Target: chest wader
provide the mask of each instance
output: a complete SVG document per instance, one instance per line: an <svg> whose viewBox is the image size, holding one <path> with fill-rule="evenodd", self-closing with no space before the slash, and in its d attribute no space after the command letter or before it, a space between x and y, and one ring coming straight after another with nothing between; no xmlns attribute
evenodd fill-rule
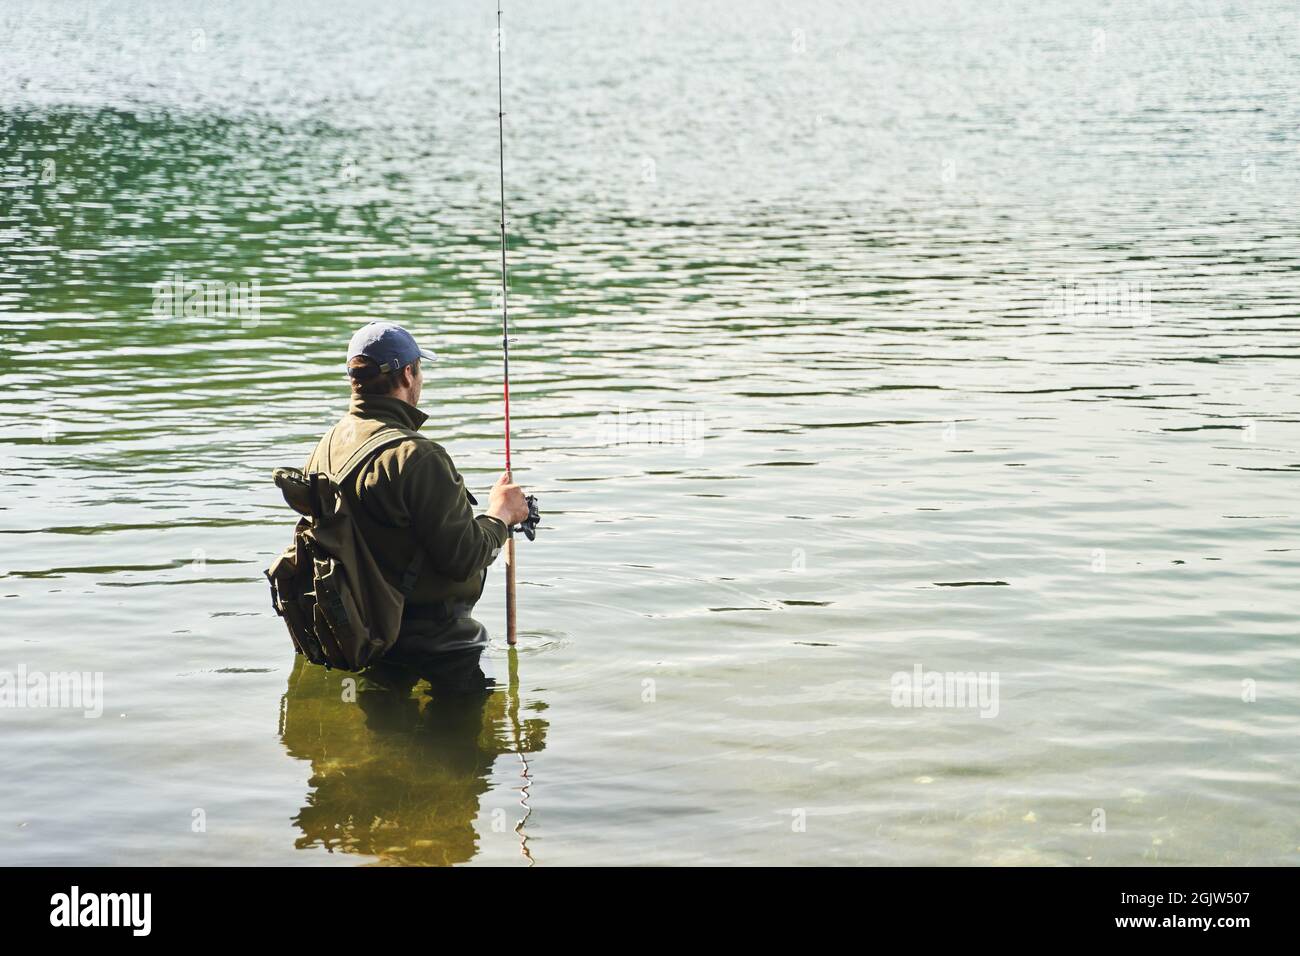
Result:
<svg viewBox="0 0 1300 956"><path fill-rule="evenodd" d="M274 479L289 506L302 516L295 529L293 543L266 570L275 612L284 619L296 652L313 663L357 672L384 655L398 639L406 598L415 584L424 558L424 549L419 547L398 588L389 584L356 525L341 489L372 456L385 447L416 436L410 431L386 426L355 448L339 469L333 471L328 449L333 430L323 438L313 462L319 466L323 450L326 470L306 473L294 468L275 469Z"/></svg>

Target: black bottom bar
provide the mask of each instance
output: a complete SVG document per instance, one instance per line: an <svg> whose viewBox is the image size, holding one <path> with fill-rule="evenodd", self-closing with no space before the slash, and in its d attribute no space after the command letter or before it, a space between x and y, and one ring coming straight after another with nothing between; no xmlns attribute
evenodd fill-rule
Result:
<svg viewBox="0 0 1300 956"><path fill-rule="evenodd" d="M402 913L411 915L410 934L427 938L431 921L452 918L463 933L481 913L485 930L494 933L509 914L528 913L527 926L518 927L538 942L549 935L559 944L572 937L574 922L620 920L636 936L667 924L715 927L732 936L762 935L778 924L794 931L861 935L864 942L902 935L916 942L986 942L1021 937L1069 942L1106 937L1181 944L1196 939L1231 945L1250 938L1294 931L1295 869L728 869L724 874L702 870L535 871L441 870L330 867L268 869L12 869L0 905L9 933L115 937L210 943L291 940L296 944L374 939L376 920L397 929ZM117 926L70 925L116 921Z"/></svg>

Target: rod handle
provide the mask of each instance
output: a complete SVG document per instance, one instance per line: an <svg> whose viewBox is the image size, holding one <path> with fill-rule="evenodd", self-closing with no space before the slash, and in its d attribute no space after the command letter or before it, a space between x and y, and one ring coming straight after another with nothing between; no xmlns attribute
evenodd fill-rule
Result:
<svg viewBox="0 0 1300 956"><path fill-rule="evenodd" d="M516 571L517 567L515 545L515 540L512 533L508 538L504 549L506 576L506 607L507 641L508 645L512 646L516 645L517 602L516 597Z"/></svg>

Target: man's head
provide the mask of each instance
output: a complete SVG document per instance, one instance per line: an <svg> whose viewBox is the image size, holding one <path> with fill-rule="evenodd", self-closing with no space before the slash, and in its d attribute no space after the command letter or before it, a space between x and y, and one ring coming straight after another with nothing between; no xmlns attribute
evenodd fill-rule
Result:
<svg viewBox="0 0 1300 956"><path fill-rule="evenodd" d="M419 347L409 332L394 323L384 322L372 322L356 332L351 340L348 351L348 371L354 395L387 395L400 399L413 406L418 404L422 388L421 359L436 360L436 355Z"/></svg>

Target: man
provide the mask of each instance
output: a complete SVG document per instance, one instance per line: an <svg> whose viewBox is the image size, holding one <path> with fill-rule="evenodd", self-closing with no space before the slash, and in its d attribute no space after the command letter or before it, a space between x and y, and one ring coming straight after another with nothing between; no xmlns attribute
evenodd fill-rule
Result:
<svg viewBox="0 0 1300 956"><path fill-rule="evenodd" d="M367 685L409 691L420 677L428 680L435 694L477 691L490 686L478 664L488 638L486 629L469 615L482 592L487 569L506 542L508 528L528 519L528 507L523 490L505 472L491 490L487 512L475 518L471 505L476 504L447 452L434 441L415 435L378 451L341 489L358 529L386 579L397 588L414 569L397 641L379 662L362 674ZM318 447L307 463L306 472L328 470L322 461L343 462L373 434L386 426L416 431L429 417L417 408L423 385L422 361L436 361L435 355L419 348L411 333L390 322L372 322L355 333L349 345L347 367L353 393L348 412L334 429L328 447Z"/></svg>

